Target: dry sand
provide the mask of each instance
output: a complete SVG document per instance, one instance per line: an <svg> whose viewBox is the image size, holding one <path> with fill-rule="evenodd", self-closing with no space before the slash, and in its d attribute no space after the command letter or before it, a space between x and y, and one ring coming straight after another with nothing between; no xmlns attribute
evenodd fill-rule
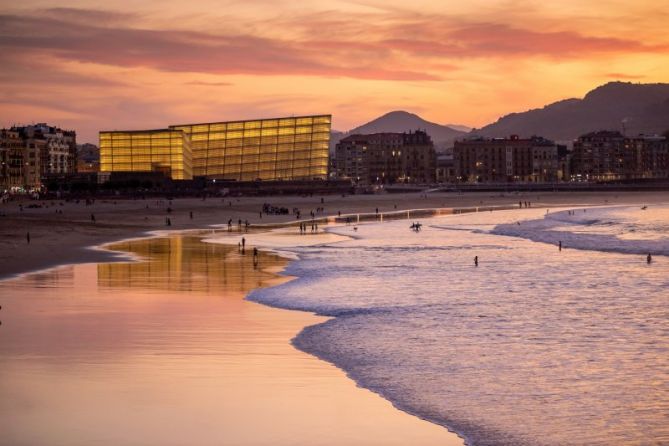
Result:
<svg viewBox="0 0 669 446"><path fill-rule="evenodd" d="M321 204L321 196L307 197L285 196L193 199L175 199L170 203L154 199L140 200L117 199L97 200L92 206L59 200L47 201L12 201L0 205L0 278L62 264L110 260L114 255L86 248L106 242L140 236L150 231L170 229L193 229L228 223L228 219L247 220L253 224L296 222L295 215L259 215L263 203L301 210L303 220L308 218L311 211L323 206L326 210L320 216L354 213L388 212L401 209L503 205L517 206L519 201L530 201L533 207L564 205L645 204L669 200L669 192L566 192L521 194L479 193L472 192L463 194L450 193L357 195L353 196L325 195ZM40 204L41 208L27 208L31 204ZM170 218L171 226L166 226L166 218ZM30 232L30 244L25 236ZM166 212L168 207L174 210L170 213ZM23 212L19 207L19 203L23 205ZM90 219L93 213L95 222Z"/></svg>

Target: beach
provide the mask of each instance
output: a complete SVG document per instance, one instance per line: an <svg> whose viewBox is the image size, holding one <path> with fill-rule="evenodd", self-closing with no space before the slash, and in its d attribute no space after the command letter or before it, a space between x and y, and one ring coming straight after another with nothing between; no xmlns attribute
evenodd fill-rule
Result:
<svg viewBox="0 0 669 446"><path fill-rule="evenodd" d="M616 205L518 209L451 214L422 219L420 231L410 230L411 219L333 226L329 232L349 239L318 246L290 248L299 257L285 270L297 279L274 287L254 291L248 299L276 307L313 312L332 317L328 321L304 328L293 342L300 349L338 366L361 386L379 393L403 410L455 430L475 446L528 446L665 444L669 439L669 368L666 360L669 338L666 328L667 261L669 254L669 203L645 207Z"/></svg>
<svg viewBox="0 0 669 446"><path fill-rule="evenodd" d="M535 194L493 193L453 193L352 195L346 196L333 195L307 197L285 196L259 197L189 198L172 200L160 199L99 199L89 206L83 201L52 200L48 201L18 200L0 204L0 278L63 264L112 260L115 256L108 252L88 248L100 244L143 235L153 231L196 229L206 228L212 225L224 225L232 218L236 231L238 219L253 224L284 224L298 221L295 215L259 215L264 203L289 209L300 208L302 221L308 221L312 210L318 218L343 214L390 212L406 209L439 208L468 208L480 206L514 206L527 202L533 207L569 205L652 204L666 199L667 192L643 192L578 193L559 192ZM315 212L320 207L324 208L324 212ZM167 217L172 225L166 226ZM41 207L29 209L30 205ZM26 241L29 232L30 244Z"/></svg>
<svg viewBox="0 0 669 446"><path fill-rule="evenodd" d="M308 313L280 310L244 300L248 291L290 280L278 274L288 261L273 254L260 253L259 268L254 268L252 255L240 255L236 248L199 242L199 237L173 236L120 242L109 247L115 251L130 253L140 261L64 266L0 282L0 392L3 396L0 406L0 445L160 444L293 445L305 444L424 445L462 445L462 440L445 429L395 409L387 400L356 386L340 369L294 348L289 341L306 326L327 320Z"/></svg>
<svg viewBox="0 0 669 446"><path fill-rule="evenodd" d="M326 306L312 305L325 295L322 290L304 295L300 278L310 279L313 260L290 263L284 258L263 250L255 269L251 252L253 245L277 249L299 245L298 241L332 243L332 237L378 237L391 241L380 225L361 225L359 232L343 225L332 234L298 236L297 227L282 229L268 241L261 226L296 223L295 215L258 215L263 203L301 209L303 217L321 206L326 209L316 217L433 208L513 207L529 201L528 208L462 216L476 227L476 221L515 223L516 219L539 218L548 210L562 206L652 205L666 200L666 193L647 193L504 195L483 193L462 195L444 194L331 197L274 197L207 199L99 201L92 205L56 202L47 207L19 210L16 202L3 204L1 277L26 274L0 282L0 359L0 392L7 396L0 405L1 444L254 444L420 444L463 445L463 440L442 426L467 431L471 426L450 413L445 419L436 408L445 403L474 423L479 416L465 391L475 394L480 383L466 372L437 390L419 388L424 383L437 383L451 371L440 371L440 378L420 364L431 364L411 350L404 353L419 366L402 362L391 367L375 351L389 355L411 336L385 331L386 309L375 316L373 308L384 303L383 279L370 276L363 285L369 288L363 303L349 299L354 281L337 289L343 282L312 282L328 291ZM482 269L491 257L501 271L506 260L486 242L462 248L463 259L455 258L456 273L469 275L458 261L469 266L472 249L483 250ZM477 358L479 370L486 370L487 353L464 344L456 358L463 364ZM447 346L472 327L452 325L462 332L440 333ZM453 227L427 219L426 234ZM246 255L240 254L235 245L242 236L248 239ZM469 290L454 288L456 300L471 298ZM376 333L397 340L389 345L367 335ZM495 295L494 283L487 283L476 291ZM492 399L484 405L494 414L501 401ZM236 227L239 219L251 223L250 233ZM285 268L299 280L276 275ZM380 272L406 266L382 264ZM504 439L493 427L483 433ZM402 326L406 320L391 320L389 327ZM113 241L102 249L88 249L93 245ZM303 255L321 254L307 246ZM231 232L226 231L228 218L235 221ZM353 356L344 349L360 345ZM417 244L431 256L438 252ZM314 312L348 317L315 316ZM373 368L358 367L372 360ZM427 257L431 265L442 259ZM223 226L203 231L209 224ZM366 317L378 325L366 326ZM425 396L414 401L411 393ZM30 231L30 245L24 237ZM272 307L303 309L292 311Z"/></svg>

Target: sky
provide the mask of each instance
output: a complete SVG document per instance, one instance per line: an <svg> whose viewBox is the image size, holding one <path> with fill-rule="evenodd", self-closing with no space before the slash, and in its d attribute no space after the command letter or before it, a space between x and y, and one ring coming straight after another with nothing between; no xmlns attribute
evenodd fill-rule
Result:
<svg viewBox="0 0 669 446"><path fill-rule="evenodd" d="M481 127L508 113L529 110L564 98L581 97L596 86L615 80L631 82L669 82L669 11L666 0L562 0L558 2L523 0L310 0L306 3L284 0L124 0L90 1L0 0L0 126L45 122L77 131L79 142L97 142L99 130L161 128L172 124L331 113L334 129L346 131L392 110L407 110L433 122Z"/></svg>

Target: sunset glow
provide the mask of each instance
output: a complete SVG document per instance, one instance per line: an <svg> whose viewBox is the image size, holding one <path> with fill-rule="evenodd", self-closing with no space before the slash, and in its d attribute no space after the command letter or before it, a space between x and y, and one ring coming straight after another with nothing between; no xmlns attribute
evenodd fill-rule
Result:
<svg viewBox="0 0 669 446"><path fill-rule="evenodd" d="M669 81L669 33L665 32L669 14L665 1L486 1L452 2L420 0L412 2L371 0L290 2L284 0L174 1L147 1L111 0L104 3L62 0L56 8L51 1L29 0L4 6L0 21L0 45L2 49L0 124L47 122L76 130L81 142L97 142L99 130L158 128L177 122L209 122L238 119L332 113L334 129L347 130L388 111L405 108L435 122L482 126L507 113L539 107L562 98L581 97L589 90L608 81L661 82Z"/></svg>

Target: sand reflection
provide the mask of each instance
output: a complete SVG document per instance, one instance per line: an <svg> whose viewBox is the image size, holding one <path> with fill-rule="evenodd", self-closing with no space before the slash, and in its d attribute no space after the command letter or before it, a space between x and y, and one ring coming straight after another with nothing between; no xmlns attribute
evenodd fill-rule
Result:
<svg viewBox="0 0 669 446"><path fill-rule="evenodd" d="M0 445L80 445L103 444L181 445L410 444L462 444L458 438L441 428L395 410L387 401L354 385L341 371L293 348L288 341L305 326L323 320L310 314L274 309L243 300L249 289L274 283L278 277L269 270L281 269L286 260L272 254L260 253L259 268L254 268L252 255L238 253L236 247L201 243L196 237L179 236L124 242L111 247L143 258L142 262L76 265L0 283L1 324L0 334Z"/></svg>

